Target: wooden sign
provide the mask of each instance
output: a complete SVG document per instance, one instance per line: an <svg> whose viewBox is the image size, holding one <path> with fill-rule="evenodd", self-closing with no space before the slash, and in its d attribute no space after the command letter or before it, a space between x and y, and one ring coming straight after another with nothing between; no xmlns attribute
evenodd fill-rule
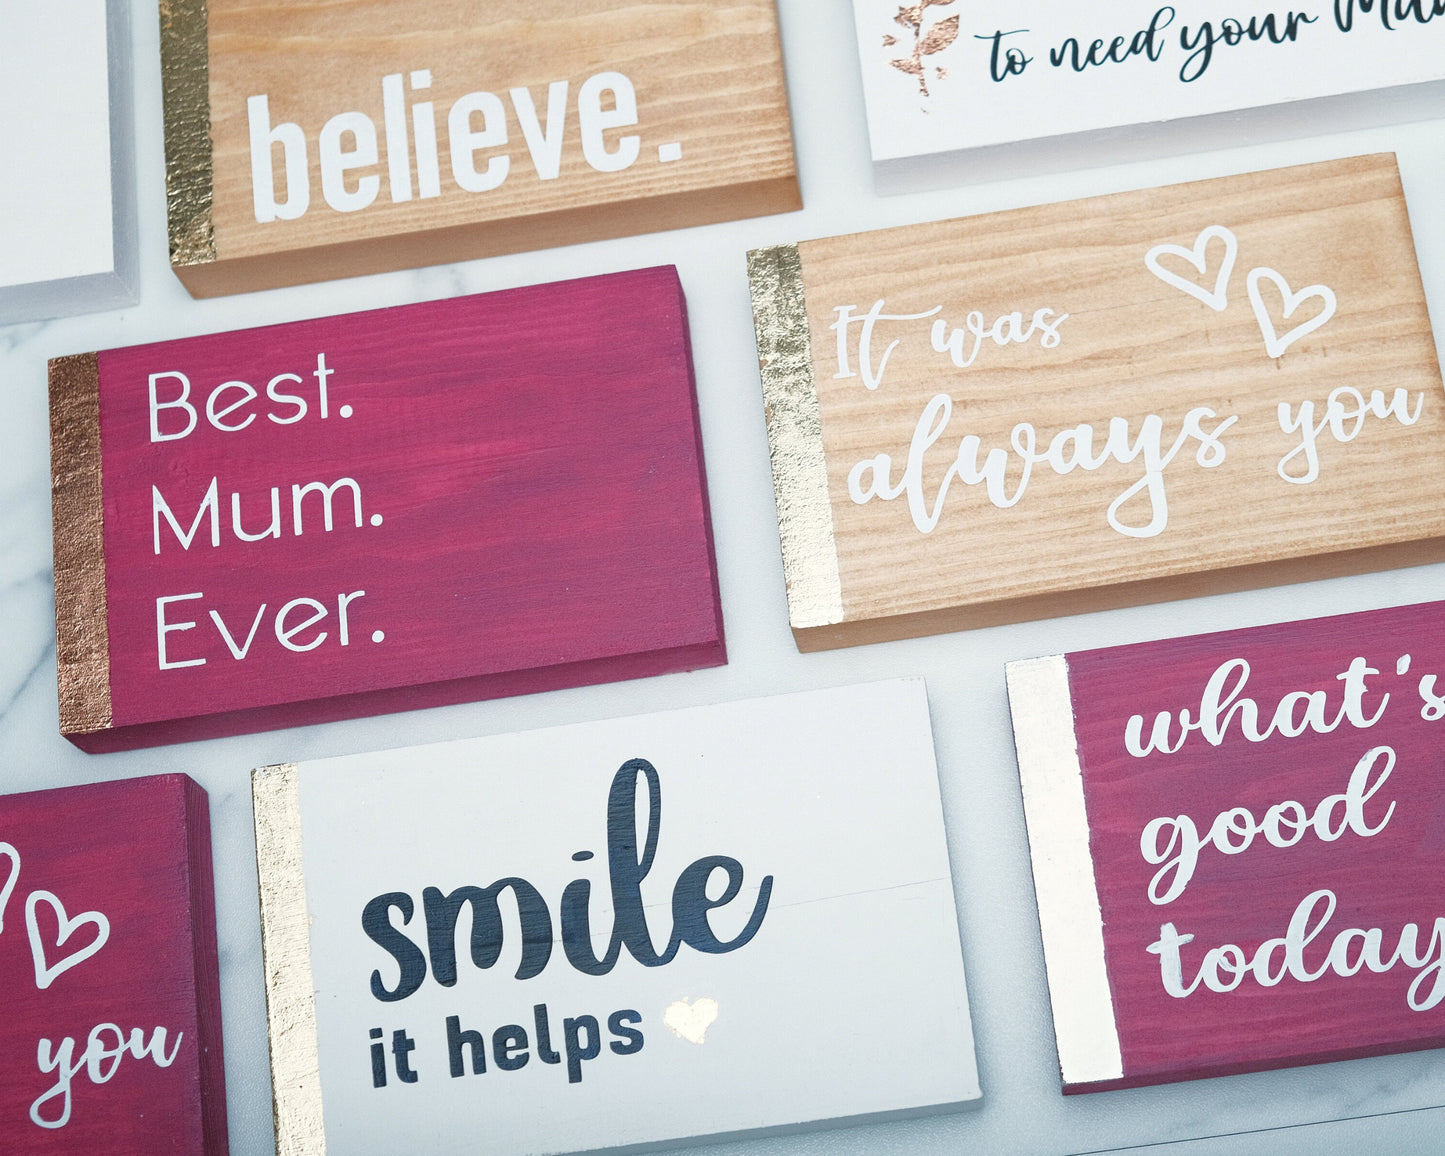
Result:
<svg viewBox="0 0 1445 1156"><path fill-rule="evenodd" d="M0 1030L0 1138L6 1151L42 1156L87 1152L134 1156L176 1151L223 1156L228 1150L209 816L206 793L188 777L174 774L0 797L0 984L6 995Z"/></svg>
<svg viewBox="0 0 1445 1156"><path fill-rule="evenodd" d="M1445 398L1396 165L1383 154L755 251L750 266L792 625L800 649L816 649L1425 562L1445 555Z"/></svg>
<svg viewBox="0 0 1445 1156"><path fill-rule="evenodd" d="M8 110L0 119L0 155L6 158L7 178L0 182L0 325L121 307L138 300L131 135L128 6L116 0L59 0L43 6L15 0L0 0L0 106Z"/></svg>
<svg viewBox="0 0 1445 1156"><path fill-rule="evenodd" d="M1440 730L1445 712L1444 602L1069 654L1009 664L1008 682L1064 1091L1086 1091L1445 1046L1445 908L1438 881L1445 854Z"/></svg>
<svg viewBox="0 0 1445 1156"><path fill-rule="evenodd" d="M88 751L279 727L719 665L725 657L684 303L675 270L667 267L57 359L50 366L61 732Z"/></svg>
<svg viewBox="0 0 1445 1156"><path fill-rule="evenodd" d="M1263 10L1232 10L1197 0L1118 0L1105 6L1070 0L1013 0L1007 10L935 0L905 6L897 0L853 0L874 168L882 191L998 173L998 166L1031 155L1036 163L1058 168L1136 155L1139 145L1170 151L1226 146L1241 140L1305 134L1403 118L1406 94L1438 104L1445 85L1445 2L1434 0L1339 0Z"/></svg>
<svg viewBox="0 0 1445 1156"><path fill-rule="evenodd" d="M575 0L510 7L415 0L297 0L281 8L248 0L169 0L161 5L171 262L190 293L202 297L485 256L800 209L774 0L738 0L717 11L674 0Z"/></svg>
<svg viewBox="0 0 1445 1156"><path fill-rule="evenodd" d="M898 681L263 769L253 775L278 1150L294 1153L427 1150L511 1154L647 1145L957 1107L979 1095L926 698L921 680Z"/></svg>

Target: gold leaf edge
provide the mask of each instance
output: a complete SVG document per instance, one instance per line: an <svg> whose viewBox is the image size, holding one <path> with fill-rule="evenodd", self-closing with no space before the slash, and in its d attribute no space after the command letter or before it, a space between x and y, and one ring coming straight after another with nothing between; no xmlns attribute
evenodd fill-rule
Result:
<svg viewBox="0 0 1445 1156"><path fill-rule="evenodd" d="M104 548L98 354L89 352L50 359L48 370L52 502L52 529L59 729L63 735L90 733L110 728L113 720L109 659L108 610Z"/></svg>
<svg viewBox="0 0 1445 1156"><path fill-rule="evenodd" d="M844 618L841 585L812 356L800 251L796 243L748 251L748 270L791 627L796 630L841 623Z"/></svg>
<svg viewBox="0 0 1445 1156"><path fill-rule="evenodd" d="M159 0L168 226L170 261L173 266L204 264L216 260L213 219L213 143L210 130L208 19L207 0Z"/></svg>
<svg viewBox="0 0 1445 1156"><path fill-rule="evenodd" d="M277 1156L325 1156L326 1146L320 1079L314 983L310 959L310 923L304 882L298 765L287 763L258 768L251 772L267 1015L267 1028L273 1095L273 1116Z"/></svg>

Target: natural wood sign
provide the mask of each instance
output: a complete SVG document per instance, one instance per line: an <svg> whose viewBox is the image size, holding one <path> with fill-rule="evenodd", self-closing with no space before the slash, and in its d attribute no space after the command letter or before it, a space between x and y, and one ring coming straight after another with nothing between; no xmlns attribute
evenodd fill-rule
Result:
<svg viewBox="0 0 1445 1156"><path fill-rule="evenodd" d="M884 191L963 179L984 179L1024 157L1051 168L1104 162L1114 156L1137 157L1139 147L1173 152L1226 145L1240 139L1315 133L1402 118L1401 87L1414 86L1411 96L1440 98L1445 83L1445 0L1308 0L1288 6L1223 7L1207 0L1117 0L1103 5L1074 0L1011 0L1006 9L946 0L853 0L874 170Z"/></svg>
<svg viewBox="0 0 1445 1156"><path fill-rule="evenodd" d="M1384 154L759 250L749 257L792 627L800 649L823 648L1423 562L1445 556L1445 396L1394 158Z"/></svg>
<svg viewBox="0 0 1445 1156"><path fill-rule="evenodd" d="M1445 904L1438 882L1445 857L1441 719L1445 717L1445 602L1040 658L1008 665L1008 684L1064 1091L1079 1092L1445 1046Z"/></svg>
<svg viewBox="0 0 1445 1156"><path fill-rule="evenodd" d="M185 775L166 775L0 797L0 985L6 994L0 1026L0 1138L6 1151L44 1156L89 1152L136 1156L175 1152L225 1156L228 1147L209 815L206 793Z"/></svg>
<svg viewBox="0 0 1445 1156"><path fill-rule="evenodd" d="M102 750L300 724L719 665L725 656L684 302L675 270L667 267L56 359L50 363L60 730L84 750Z"/></svg>
<svg viewBox="0 0 1445 1156"><path fill-rule="evenodd" d="M292 0L281 6L246 0L166 0L161 6L171 261L191 294L204 297L708 223L800 208L774 0L735 0L725 5L699 5L670 0L577 0L513 6L455 4L432 0Z"/></svg>
<svg viewBox="0 0 1445 1156"><path fill-rule="evenodd" d="M921 680L898 681L261 769L253 777L278 1150L300 1156L359 1151L433 1152L514 1154L660 1146L724 1135L955 1108L979 1095L926 696Z"/></svg>
<svg viewBox="0 0 1445 1156"><path fill-rule="evenodd" d="M9 111L0 119L0 152L8 174L0 183L0 325L116 308L138 300L132 152L130 38L126 0L70 0L46 5L0 0L0 106Z"/></svg>

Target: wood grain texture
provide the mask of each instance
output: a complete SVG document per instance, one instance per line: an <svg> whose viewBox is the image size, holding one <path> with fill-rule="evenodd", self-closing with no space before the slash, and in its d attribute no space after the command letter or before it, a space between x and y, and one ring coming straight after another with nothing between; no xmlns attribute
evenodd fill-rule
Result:
<svg viewBox="0 0 1445 1156"><path fill-rule="evenodd" d="M0 797L0 976L8 996L0 1043L0 1136L7 1150L43 1155L99 1150L123 1156L192 1153L225 1156L228 1147L208 802L204 790L184 775L166 775ZM38 1058L64 1056L61 1068L44 1071Z"/></svg>
<svg viewBox="0 0 1445 1156"><path fill-rule="evenodd" d="M842 616L830 624L792 623L800 649L816 649L1436 560L1445 554L1445 398L1398 175L1392 157L1377 155L799 244L842 595ZM1269 343L1326 312L1323 297L1308 296L1285 318L1286 297L1322 286L1334 293L1334 314L1271 357ZM1215 309L1208 303L1228 248L1223 236L1204 237L1198 272L1187 259L1207 229L1227 228L1236 254ZM1284 422L1298 424L1304 402L1311 403L1318 474L1306 484L1307 465L1300 431ZM1411 418L1351 416L1379 390L1382 411L1400 390ZM867 358L877 383L868 389L860 360L864 317L879 302ZM1140 438L1149 414L1157 423L1158 468ZM1214 434L1222 454L1186 431L1189 413L1198 409L1197 428ZM1145 259L1161 244L1179 250L1153 257L1173 282L1151 271ZM839 347L838 310L849 306L846 343ZM1123 420L1118 452L1107 452L1112 423ZM1327 423L1331 395L1346 413ZM1002 462L989 493L990 453ZM1014 439L1034 445L1028 464ZM920 464L909 484L910 446Z"/></svg>
<svg viewBox="0 0 1445 1156"><path fill-rule="evenodd" d="M1065 1092L1084 1092L1435 1047L1445 1044L1445 985L1437 984L1445 930L1438 879L1442 853L1441 723L1445 652L1438 642L1445 603L1432 603L1070 654L1054 661L1067 666L1067 693L1040 719L1020 662L1010 666L1010 699L1019 733L1019 761L1040 910L1076 893L1077 877L1059 857L1061 842L1087 837L1100 919L1044 941L1051 987L1101 963L1107 969L1113 1023L1072 1031L1075 1060L1060 1047ZM1068 760L1084 797L1072 810L1060 797L1058 773ZM1067 760L1043 751L1036 732L1068 733ZM1095 1056L1111 1045L1123 1068L1105 1079ZM1071 829L1045 813L1062 806Z"/></svg>
<svg viewBox="0 0 1445 1156"><path fill-rule="evenodd" d="M87 751L175 741L719 665L725 656L684 303L675 270L663 268L99 353L101 510L57 506L57 541L69 542L100 518L104 529L109 719L85 712L63 732ZM66 636L85 624L61 621Z"/></svg>
<svg viewBox="0 0 1445 1156"><path fill-rule="evenodd" d="M666 0L545 3L508 11L440 0L417 4L386 0L309 1L278 6L246 0L208 0L205 62L208 70L213 257L201 251L179 256L173 267L194 295L206 296L727 220L800 208L776 17L772 0L704 4ZM305 140L307 207L300 215L258 213L252 182L261 153L253 152L251 97L267 99L265 130L291 124ZM367 206L338 209L322 170L322 129L341 113L351 117L335 146L354 157L335 177L343 199L374 179L377 194ZM612 87L594 98L605 119L589 153L582 112L588 78L621 75L635 97L636 117L628 116L629 96ZM271 143L270 194L284 203L293 193L285 174L287 146ZM464 112L452 117L459 98L488 93L496 103ZM197 70L193 53L172 53L174 71ZM472 179L494 163L510 166L495 182ZM485 131L491 135L473 153L462 138ZM397 85L388 111L383 77ZM374 154L355 132L374 134ZM468 157L458 171L454 149ZM178 132L168 151L184 145Z"/></svg>

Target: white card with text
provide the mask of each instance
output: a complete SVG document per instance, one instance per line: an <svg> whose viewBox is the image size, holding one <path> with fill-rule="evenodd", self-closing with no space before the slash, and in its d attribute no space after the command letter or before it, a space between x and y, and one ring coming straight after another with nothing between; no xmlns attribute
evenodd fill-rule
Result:
<svg viewBox="0 0 1445 1156"><path fill-rule="evenodd" d="M1006 5L971 5L958 0L853 0L873 159L881 179L925 158L1067 136L1149 127L1180 120L1445 81L1445 0L1306 0L1298 6L1256 4L1233 8L1201 0L1116 0L1108 5L1074 0L1014 0ZM1320 113L1314 132L1353 127L1354 108L1336 102ZM1067 154L1067 164L1098 163L1118 139L1117 132ZM1186 136L1182 147L1221 146L1229 140ZM1258 125L1235 120L1225 126L1236 140ZM1374 120L1399 119L1391 105L1371 111ZM1284 131L1291 136L1311 129L1296 119Z"/></svg>
<svg viewBox="0 0 1445 1156"><path fill-rule="evenodd" d="M321 1103L310 1103L277 1071L278 1126L285 1140L298 1113L319 1113L329 1151L405 1151L525 1153L600 1149L956 1108L980 1096L924 683L902 680L260 770L254 783L268 964L285 956L284 875L267 867L274 850L298 852L304 890L289 916L310 969L311 992ZM292 1060L298 1033L279 1034L286 985L269 980L274 1065Z"/></svg>

